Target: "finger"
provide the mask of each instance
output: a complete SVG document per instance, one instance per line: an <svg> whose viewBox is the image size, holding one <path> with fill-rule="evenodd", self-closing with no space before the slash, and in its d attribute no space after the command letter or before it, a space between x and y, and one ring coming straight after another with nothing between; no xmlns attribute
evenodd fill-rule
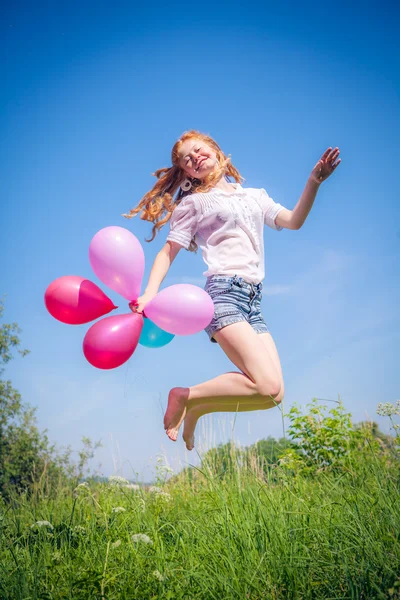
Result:
<svg viewBox="0 0 400 600"><path fill-rule="evenodd" d="M321 158L320 160L325 161L329 154L332 149L332 147L329 147L324 153Z"/></svg>
<svg viewBox="0 0 400 600"><path fill-rule="evenodd" d="M336 163L332 165L332 170L335 170L340 163L341 161L341 159L339 159Z"/></svg>
<svg viewBox="0 0 400 600"><path fill-rule="evenodd" d="M331 153L332 154L328 157L328 161L332 163L332 162L336 162L335 161L339 155L340 154L339 150L336 150Z"/></svg>

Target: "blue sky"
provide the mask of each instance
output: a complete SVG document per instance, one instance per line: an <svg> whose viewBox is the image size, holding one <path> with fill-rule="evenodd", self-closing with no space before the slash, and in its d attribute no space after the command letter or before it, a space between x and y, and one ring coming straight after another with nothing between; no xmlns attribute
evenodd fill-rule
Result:
<svg viewBox="0 0 400 600"><path fill-rule="evenodd" d="M356 421L370 417L387 427L375 414L377 403L399 399L400 374L397 370L400 340L399 293L400 226L398 162L399 116L399 51L394 38L399 9L392 2L362 4L333 3L219 3L215 6L192 3L148 3L138 8L131 2L18 3L1 15L3 53L0 128L1 224L1 292L7 293L5 319L21 324L23 342L32 354L9 364L8 374L27 402L38 407L39 427L48 428L50 440L77 448L82 434L104 442L98 454L102 473L151 479L157 455L163 453L174 469L199 461L197 453L186 453L181 438L175 445L166 438L161 421L169 388L194 384L232 368L220 349L209 342L205 333L174 339L169 346L154 351L140 346L127 364L109 373L96 370L85 361L80 346L89 325L70 327L53 320L44 308L43 295L48 284L60 275L79 274L99 284L124 313L128 304L100 283L90 269L87 250L94 233L108 225L126 226L144 243L147 275L168 231L166 227L151 245L144 242L151 225L137 219L128 222L119 215L135 205L154 182L151 172L170 163L170 148L183 131L194 128L213 135L251 187L264 187L277 202L293 208L316 161L327 147L339 145L343 164L321 188L307 222L299 232L265 230L267 272L262 310L280 353L286 385L286 408L294 402L304 404L313 397L336 399L340 395ZM198 434L200 452L210 444L234 438L244 446L269 435L282 435L280 412L240 413L233 427L233 415L215 415L201 424ZM202 286L202 257L181 250L163 285L188 281Z"/></svg>

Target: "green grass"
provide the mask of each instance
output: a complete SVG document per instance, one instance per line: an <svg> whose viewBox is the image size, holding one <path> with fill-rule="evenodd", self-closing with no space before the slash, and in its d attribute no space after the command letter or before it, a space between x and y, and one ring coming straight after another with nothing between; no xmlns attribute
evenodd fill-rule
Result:
<svg viewBox="0 0 400 600"><path fill-rule="evenodd" d="M40 485L30 498L24 496L0 505L0 598L5 600L52 599L216 599L383 599L400 597L400 504L398 463L371 452L361 460L359 455L352 457L338 470L319 470L308 476L276 464L264 474L260 468L232 467L225 473L217 464L203 464L201 470L185 471L162 487L164 494L149 490L135 490L107 483L92 483L87 487L54 489L48 497ZM131 540L134 534L145 534L152 542ZM53 528L45 525L30 527L38 521L48 521ZM112 512L115 507L122 507L124 511Z"/></svg>

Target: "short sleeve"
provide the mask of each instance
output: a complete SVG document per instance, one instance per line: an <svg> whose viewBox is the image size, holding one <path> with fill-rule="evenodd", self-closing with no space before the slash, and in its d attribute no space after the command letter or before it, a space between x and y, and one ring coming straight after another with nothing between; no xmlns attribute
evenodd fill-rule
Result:
<svg viewBox="0 0 400 600"><path fill-rule="evenodd" d="M167 241L176 242L186 249L189 249L190 244L197 231L198 223L198 215L196 206L193 198L187 197L174 209L170 221L170 231L167 237Z"/></svg>
<svg viewBox="0 0 400 600"><path fill-rule="evenodd" d="M281 204L275 202L268 194L265 189L259 189L260 193L259 200L263 210L264 218L264 224L278 231L282 231L283 227L276 225L275 220L277 216L284 208Z"/></svg>

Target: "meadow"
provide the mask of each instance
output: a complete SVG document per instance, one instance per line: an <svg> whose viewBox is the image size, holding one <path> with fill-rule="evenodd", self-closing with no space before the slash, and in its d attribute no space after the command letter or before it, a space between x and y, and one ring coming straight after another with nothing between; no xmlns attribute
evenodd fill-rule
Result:
<svg viewBox="0 0 400 600"><path fill-rule="evenodd" d="M288 424L286 440L267 439L245 449L230 443L205 452L200 468L188 468L174 475L160 458L155 486L143 486L117 476L101 482L93 478L49 477L45 468L29 490L2 496L0 503L0 596L3 600L66 599L76 600L161 599L244 599L260 600L291 599L373 599L400 598L400 535L399 452L398 437L381 434L374 423L353 424L340 402L329 410L313 402L304 413L294 406L286 417ZM380 405L380 412L392 419L400 410L399 403Z"/></svg>

